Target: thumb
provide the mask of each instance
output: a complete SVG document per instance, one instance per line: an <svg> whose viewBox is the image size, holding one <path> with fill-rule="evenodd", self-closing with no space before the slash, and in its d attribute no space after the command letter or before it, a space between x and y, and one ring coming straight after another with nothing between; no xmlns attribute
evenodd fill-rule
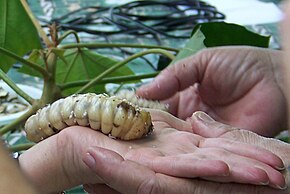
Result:
<svg viewBox="0 0 290 194"><path fill-rule="evenodd" d="M233 130L237 130L238 128L233 127L216 121L208 115L205 113L201 111L196 111L198 112L194 112L192 116L186 120L189 122L190 122L192 128L192 132L199 135L204 137L211 138L219 137L224 134L228 132Z"/></svg>

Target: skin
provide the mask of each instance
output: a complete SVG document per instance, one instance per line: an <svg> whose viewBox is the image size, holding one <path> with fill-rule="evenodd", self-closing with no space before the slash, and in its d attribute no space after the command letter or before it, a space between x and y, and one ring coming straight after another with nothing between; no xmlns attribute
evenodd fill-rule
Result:
<svg viewBox="0 0 290 194"><path fill-rule="evenodd" d="M124 159L122 156L109 150L97 147L93 147L88 149L89 156L95 159L93 160L86 156L83 159L106 184L90 184L83 186L88 193L108 193L110 194L119 193L183 193L187 194L194 193L216 193L220 194L227 193L265 193L269 194L276 193L289 193L290 190L274 190L269 187L230 183L225 184L195 179L185 179L176 177L168 176L164 174L157 173L150 169L133 161ZM289 156L290 152L290 146L280 141L263 137L249 131L238 129L215 121L202 112L196 112L188 121L192 126L192 132L196 133L200 133L214 139L218 137L227 140L233 140L239 142L247 143L249 145L258 145L276 153L282 158L285 165L289 166L290 162ZM221 141L215 142L211 139L210 141L202 143L200 147L205 147L213 145L217 145L221 144ZM289 172L288 168L285 172L285 176L288 184L289 184ZM228 144L222 144L227 146L224 147L232 150L233 146ZM220 177L220 181L224 180L224 177Z"/></svg>
<svg viewBox="0 0 290 194"><path fill-rule="evenodd" d="M290 60L290 39L289 35L290 31L290 4L289 2L287 6L285 6L285 12L284 21L282 24L282 42L284 43L283 48L285 50L285 54L283 56L284 61L283 70L285 73L285 75L289 75L284 78L285 87L287 90L285 90L285 91L288 101L290 100L290 75L289 77L290 72L290 68L289 64ZM290 103L288 103L288 113L289 115L290 107ZM288 115L288 126L290 126L290 120ZM290 135L290 128L288 128L289 133Z"/></svg>
<svg viewBox="0 0 290 194"><path fill-rule="evenodd" d="M12 157L9 157L9 152L4 148L4 144L1 140L0 143L0 170L1 174L0 179L0 183L1 193L14 193L33 194L37 194L36 189L32 187L32 185L24 175L18 170L17 163L10 158ZM17 182L17 188L16 186L15 182L16 184Z"/></svg>
<svg viewBox="0 0 290 194"><path fill-rule="evenodd" d="M251 47L238 47L221 47L203 50L195 55L178 62L162 71L153 81L137 90L138 95L147 99L159 100L169 104L170 112L180 118L185 119L189 117L196 111L204 111L218 121L236 127L250 130L264 136L272 136L276 134L281 130L286 128L286 99L282 89L283 76L281 71L282 57L282 52L266 49Z"/></svg>
<svg viewBox="0 0 290 194"><path fill-rule="evenodd" d="M193 179L185 179L169 176L155 172L148 168L132 161L124 159L124 158L115 152L97 147L93 147L87 151L94 160L86 156L84 160L106 184L89 184L84 187L88 193L173 193L201 193L206 194L215 193L219 194L230 193L263 193L272 194L289 193L290 189L284 190L274 190L268 187L229 183L225 184ZM202 134L212 138L220 137L228 140L232 140L245 143L249 145L258 145L277 153L283 160L288 167L290 163L289 152L290 154L290 145L274 139L269 139L258 135L249 131L243 130L239 130L230 126L217 122L210 118L204 112L196 112L188 121L191 123L193 132ZM289 168L284 172L288 185L290 179ZM201 146L208 146L214 144L204 142Z"/></svg>
<svg viewBox="0 0 290 194"><path fill-rule="evenodd" d="M107 183L101 176L96 174L85 165L89 163L86 158L94 154L96 149L90 147L94 146L100 149L108 150L124 160L143 165L145 169L149 169L151 173L166 177L173 181L175 179L182 181L191 179L175 178L178 177L190 178L201 177L206 180L227 182L248 183L258 185L267 185L273 188L280 189L285 186L285 181L283 175L279 172L284 165L280 158L265 149L262 149L257 146L229 140L222 138L204 138L191 132L192 128L191 123L179 119L163 111L152 110L151 113L154 123L155 129L153 134L141 140L129 141L123 141L112 139L102 133L94 131L88 128L76 126L67 128L58 134L43 141L22 154L19 161L22 170L42 192L55 192L81 184L94 184ZM95 168L103 168L97 162ZM84 160L83 162L81 156L84 155ZM116 172L110 171L109 175ZM106 168L110 168L110 162ZM131 193L136 192L132 189ZM232 145L232 148L227 145Z"/></svg>

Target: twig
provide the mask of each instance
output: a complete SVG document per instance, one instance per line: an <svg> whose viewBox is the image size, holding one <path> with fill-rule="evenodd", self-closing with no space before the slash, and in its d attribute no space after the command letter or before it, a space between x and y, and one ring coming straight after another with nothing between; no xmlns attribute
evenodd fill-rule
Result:
<svg viewBox="0 0 290 194"><path fill-rule="evenodd" d="M130 44L112 43L82 43L78 44L67 44L59 47L63 49L80 48L84 48L82 47L91 48L108 48L115 47L132 48L139 48L156 49L161 49L169 51L178 52L179 52L179 49L169 47L153 45L132 44Z"/></svg>
<svg viewBox="0 0 290 194"><path fill-rule="evenodd" d="M151 78L156 76L160 72L156 72L152 73L139 75L137 75L122 76L108 77L104 78L99 81L98 84L112 83L116 83L132 81L140 79ZM90 80L83 80L79 81L71 82L59 85L58 85L61 90L65 90L74 87L82 86L90 82Z"/></svg>
<svg viewBox="0 0 290 194"><path fill-rule="evenodd" d="M12 122L6 125L1 128L0 129L0 134L1 136L8 132L13 130L30 116L36 112L36 109L33 105L29 110L19 117Z"/></svg>
<svg viewBox="0 0 290 194"><path fill-rule="evenodd" d="M141 56L147 55L148 54L152 54L156 53L161 54L166 56L172 60L176 57L167 51L160 49L150 49L148 50L144 51L133 55L118 63L108 69L95 78L93 79L88 83L76 92L77 93L81 93L93 86L93 85L99 81L104 77L112 72L126 64L130 61Z"/></svg>
<svg viewBox="0 0 290 194"><path fill-rule="evenodd" d="M21 57L15 54L8 50L1 47L0 48L0 53L2 53L18 61L24 65L26 65L32 68L42 74L44 78L48 76L48 74L45 69L37 64L36 64L24 59Z"/></svg>
<svg viewBox="0 0 290 194"><path fill-rule="evenodd" d="M58 40L58 43L61 43L65 38L71 34L73 34L75 37L78 44L80 43L80 40L78 35L76 31L72 30L70 30L66 31Z"/></svg>

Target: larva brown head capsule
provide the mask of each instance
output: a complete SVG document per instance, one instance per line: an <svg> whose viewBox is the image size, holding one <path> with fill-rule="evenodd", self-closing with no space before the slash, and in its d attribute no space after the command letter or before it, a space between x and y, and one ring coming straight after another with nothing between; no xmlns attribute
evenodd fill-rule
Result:
<svg viewBox="0 0 290 194"><path fill-rule="evenodd" d="M31 116L27 121L25 125L25 129L28 139L34 142L38 142L58 132L66 127L76 125L87 126L95 130L98 130L115 138L125 140L131 140L140 138L151 133L153 129L150 113L127 101L114 96L109 96L101 94L98 95L89 93L87 94L72 95L64 99L61 99L39 110L36 114Z"/></svg>

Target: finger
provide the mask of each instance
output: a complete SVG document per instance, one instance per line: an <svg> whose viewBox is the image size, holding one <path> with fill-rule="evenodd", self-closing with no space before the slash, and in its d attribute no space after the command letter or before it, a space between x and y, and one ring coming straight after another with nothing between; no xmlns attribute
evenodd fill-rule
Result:
<svg viewBox="0 0 290 194"><path fill-rule="evenodd" d="M249 185L245 186L239 185L239 184L223 185L211 182L194 179L183 179L156 173L145 167L131 161L124 161L122 157L116 153L111 151L100 148L92 148L87 151L94 158L95 162L90 162L91 159L84 157L84 160L90 168L108 184L109 183L110 187L121 193L195 193L214 193L218 194L229 193L252 193L256 192L267 193L275 193L275 191L264 187L254 187Z"/></svg>
<svg viewBox="0 0 290 194"><path fill-rule="evenodd" d="M263 170L253 166L258 163L252 161L250 159L240 156L236 155L225 150L223 150L216 148L203 148L205 149L200 149L195 151L195 155L199 157L209 158L213 159L217 159L217 158L227 163L230 169L230 175L220 180L223 182L231 182L244 183L261 185L265 185L269 183L269 177L268 177L266 172Z"/></svg>
<svg viewBox="0 0 290 194"><path fill-rule="evenodd" d="M259 185L266 185L276 189L283 190L285 190L287 187L286 183L280 175L274 175L275 178L273 178L273 174L269 175L263 170L256 167L249 167L249 165L246 169L245 167L240 168L236 168L231 171L229 175L229 176L206 177L202 177L203 179L208 180L219 182L232 182L248 184ZM280 176L279 177L279 178L276 177ZM279 179L278 181L276 180Z"/></svg>
<svg viewBox="0 0 290 194"><path fill-rule="evenodd" d="M158 185L154 172L146 167L138 164L134 162L128 160L124 160L120 155L115 152L105 149L97 147L91 147L88 151L82 160L96 173L96 175L102 178L105 184L109 185L112 188L122 193L149 193L153 187Z"/></svg>
<svg viewBox="0 0 290 194"><path fill-rule="evenodd" d="M200 147L220 147L235 153L241 155L255 159L265 163L279 170L283 170L284 166L283 161L277 156L271 152L263 148L257 146L231 140L217 138L208 138L201 141ZM232 127L215 121L205 113L199 111L194 113L190 121L192 125L193 132L206 137L218 137L228 132L234 130L238 130Z"/></svg>
<svg viewBox="0 0 290 194"><path fill-rule="evenodd" d="M189 123L176 117L171 114L167 113L167 112L155 109L146 109L150 112L153 122L154 123L161 122L166 124L168 126L166 127L171 127L181 131L185 131L192 132L192 131L191 127Z"/></svg>
<svg viewBox="0 0 290 194"><path fill-rule="evenodd" d="M153 169L156 172L165 174L178 177L191 178L199 177L220 176L228 176L230 172L229 166L224 162L219 160L207 159L196 157L191 153L189 158L187 153L182 155L175 156L159 157L156 158L149 164L149 168Z"/></svg>
<svg viewBox="0 0 290 194"><path fill-rule="evenodd" d="M282 170L286 168L285 167L282 160L278 156L267 150L263 148L253 145L245 143L235 141L227 139L217 138L206 138L208 139L203 139L199 145L200 148L210 148L208 147L222 148L238 155L243 156L257 160L261 162L269 165L278 170Z"/></svg>
<svg viewBox="0 0 290 194"><path fill-rule="evenodd" d="M185 59L180 61L173 65L168 67L159 74L154 80L154 81L147 85L143 86L137 90L137 95L150 99L161 100L169 98L177 92L182 90L197 82L198 80L202 80L205 71L207 66L206 62L201 60L201 54L196 54L196 55Z"/></svg>
<svg viewBox="0 0 290 194"><path fill-rule="evenodd" d="M194 112L193 115L189 118L186 120L191 124L192 128L192 132L201 136L206 137L212 138L215 137L219 137L224 134L228 132L233 130L237 130L239 128L232 127L228 125L223 124L219 122L217 122L208 115L205 113L201 111Z"/></svg>
<svg viewBox="0 0 290 194"><path fill-rule="evenodd" d="M92 194L121 194L108 186L104 184L87 184L83 186L83 188L87 193Z"/></svg>
<svg viewBox="0 0 290 194"><path fill-rule="evenodd" d="M169 105L169 112L174 115L184 120L189 117L196 111L203 111L208 110L208 107L202 101L199 91L199 86L197 83L185 89L184 90L177 93L173 96L161 102Z"/></svg>
<svg viewBox="0 0 290 194"><path fill-rule="evenodd" d="M228 177L224 177L221 181L230 182L234 182L251 184L260 185L268 185L272 187L281 189L285 187L285 181L283 176L280 172L265 164L253 159L237 155L232 153L225 150L222 150L218 148L204 148L195 151L195 155L201 155L198 157L202 157L215 159L219 159L227 163L230 169L230 174ZM215 180L219 182L219 179Z"/></svg>

